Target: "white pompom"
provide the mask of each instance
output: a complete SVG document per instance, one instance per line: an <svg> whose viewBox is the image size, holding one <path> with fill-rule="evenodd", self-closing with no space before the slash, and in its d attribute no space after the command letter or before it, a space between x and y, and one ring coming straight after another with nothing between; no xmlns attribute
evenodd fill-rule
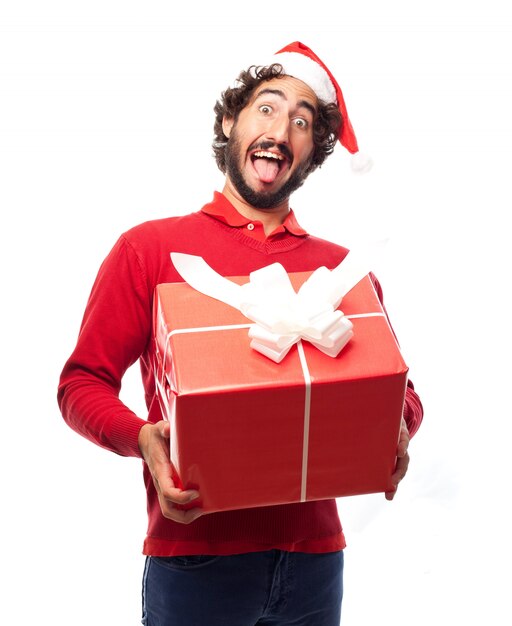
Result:
<svg viewBox="0 0 512 626"><path fill-rule="evenodd" d="M353 172L357 174L363 174L368 173L372 169L373 165L373 161L369 155L359 152L357 152L351 156L351 167Z"/></svg>

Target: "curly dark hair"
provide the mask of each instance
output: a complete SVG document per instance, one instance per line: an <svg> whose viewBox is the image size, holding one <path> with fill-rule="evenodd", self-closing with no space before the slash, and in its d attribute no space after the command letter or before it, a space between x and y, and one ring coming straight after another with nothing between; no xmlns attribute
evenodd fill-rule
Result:
<svg viewBox="0 0 512 626"><path fill-rule="evenodd" d="M241 72L236 82L236 86L224 91L214 107L215 116L213 150L217 165L222 172L226 173L225 150L227 139L222 128L223 117L236 120L240 112L247 104L256 87L262 82L286 76L283 66L277 63L269 66L252 66L247 70ZM307 172L308 174L321 165L328 155L332 153L342 127L343 122L341 114L337 106L333 103L327 104L319 100L319 106L315 117L313 129L314 150L310 167Z"/></svg>

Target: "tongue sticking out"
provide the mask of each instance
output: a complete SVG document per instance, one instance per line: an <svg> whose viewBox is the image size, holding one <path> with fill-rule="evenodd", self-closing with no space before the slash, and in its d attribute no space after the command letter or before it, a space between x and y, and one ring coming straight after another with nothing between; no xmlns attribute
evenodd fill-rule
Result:
<svg viewBox="0 0 512 626"><path fill-rule="evenodd" d="M267 183L272 183L276 178L278 174L279 170L279 165L276 159L260 158L256 158L254 161L254 166L262 182Z"/></svg>

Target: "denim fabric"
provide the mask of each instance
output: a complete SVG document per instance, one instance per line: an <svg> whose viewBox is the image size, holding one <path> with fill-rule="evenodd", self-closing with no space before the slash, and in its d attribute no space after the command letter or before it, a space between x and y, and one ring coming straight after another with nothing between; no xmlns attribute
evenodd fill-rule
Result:
<svg viewBox="0 0 512 626"><path fill-rule="evenodd" d="M291 553L271 549L271 551L228 556L147 557L143 581L143 613L142 624L148 626L339 626L343 588L343 552L320 554Z"/></svg>

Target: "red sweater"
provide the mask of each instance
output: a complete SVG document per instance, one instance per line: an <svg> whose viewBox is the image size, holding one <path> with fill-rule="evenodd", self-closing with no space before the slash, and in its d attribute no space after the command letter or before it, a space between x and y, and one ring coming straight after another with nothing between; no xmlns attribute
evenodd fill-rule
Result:
<svg viewBox="0 0 512 626"><path fill-rule="evenodd" d="M64 418L71 428L95 443L120 455L142 457L138 445L138 433L147 420L136 415L118 399L122 377L129 366L139 359L150 423L162 419L155 393L152 363L153 346L152 319L153 294L157 284L182 281L170 261L170 251L199 255L219 273L226 276L244 275L278 260L288 272L311 271L322 265L334 269L348 252L345 248L306 234L295 221L292 213L285 224L267 238L261 237L261 225L255 222L247 231L249 221L239 215L221 193L216 193L213 201L197 213L143 223L122 235L101 266L86 308L76 347L63 369L58 392L58 401ZM215 513L204 515L191 524L183 525L162 517L151 477L144 463L144 473L148 505L148 530L143 549L144 554L161 555L194 554L227 554L276 548L314 552L330 551L343 548L345 544L335 500L319 501ZM411 434L415 433L422 420L422 406L409 382L404 413Z"/></svg>

